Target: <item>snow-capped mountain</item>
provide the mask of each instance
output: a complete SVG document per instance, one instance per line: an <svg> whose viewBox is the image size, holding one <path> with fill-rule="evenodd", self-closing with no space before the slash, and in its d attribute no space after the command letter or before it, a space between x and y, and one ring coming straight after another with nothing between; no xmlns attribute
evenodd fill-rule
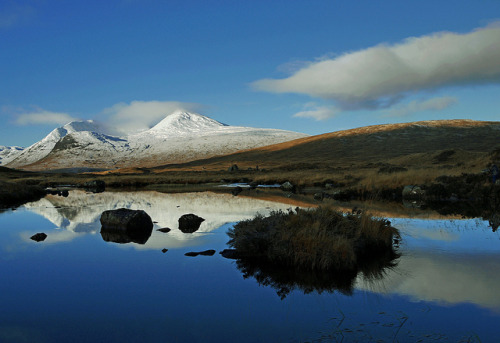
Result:
<svg viewBox="0 0 500 343"><path fill-rule="evenodd" d="M76 169L107 169L138 166L147 167L170 163L181 163L203 158L232 153L237 151L279 143L307 136L301 133L272 129L259 129L248 127L229 126L199 114L179 111L167 116L152 128L142 132L119 137L106 134L104 129L92 121L72 122L52 131L47 137L27 148L9 163L8 167L32 170L63 169L71 168Z"/></svg>
<svg viewBox="0 0 500 343"><path fill-rule="evenodd" d="M21 154L24 149L24 148L16 146L9 147L5 146L0 146L0 165L4 165L8 163L14 159L20 154Z"/></svg>
<svg viewBox="0 0 500 343"><path fill-rule="evenodd" d="M74 133L80 133L87 134L91 133L96 135L100 135L101 130L99 126L95 124L91 119L87 121L77 121L71 122L59 128L57 128L50 132L46 137L25 149L20 154L10 161L10 166L15 168L34 163L42 159L52 152L57 144L67 137Z"/></svg>

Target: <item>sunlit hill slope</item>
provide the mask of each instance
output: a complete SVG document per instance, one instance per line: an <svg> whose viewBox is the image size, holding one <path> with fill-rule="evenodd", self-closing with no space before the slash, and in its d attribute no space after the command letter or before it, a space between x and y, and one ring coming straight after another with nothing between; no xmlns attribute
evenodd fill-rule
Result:
<svg viewBox="0 0 500 343"><path fill-rule="evenodd" d="M329 133L298 139L292 141L244 151L234 154L195 161L184 164L159 166L151 169L155 173L171 170L218 170L225 169L232 164L237 164L241 169L254 168L278 168L299 169L332 168L379 164L392 164L410 166L420 166L424 163L436 164L465 165L475 159L489 153L500 145L500 122L491 122L468 120L436 120L397 124L377 125Z"/></svg>

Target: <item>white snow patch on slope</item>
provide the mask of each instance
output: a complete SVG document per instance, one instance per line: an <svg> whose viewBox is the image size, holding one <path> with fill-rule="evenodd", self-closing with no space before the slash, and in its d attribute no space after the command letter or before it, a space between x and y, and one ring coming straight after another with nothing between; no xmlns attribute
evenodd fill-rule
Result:
<svg viewBox="0 0 500 343"><path fill-rule="evenodd" d="M21 154L24 149L24 148L16 146L0 146L0 165L5 165L17 157L17 156Z"/></svg>

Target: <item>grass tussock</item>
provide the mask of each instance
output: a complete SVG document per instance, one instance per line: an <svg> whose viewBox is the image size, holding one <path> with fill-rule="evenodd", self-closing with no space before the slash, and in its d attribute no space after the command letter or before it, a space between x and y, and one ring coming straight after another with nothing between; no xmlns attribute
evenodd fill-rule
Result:
<svg viewBox="0 0 500 343"><path fill-rule="evenodd" d="M364 260L380 255L395 254L393 247L393 240L395 236L400 236L398 230L392 227L388 220L372 218L368 215L350 214L344 214L331 209L321 207L311 210L303 210L297 209L296 213L279 211L273 212L267 217L258 215L253 219L240 222L233 227L228 233L230 240L228 244L237 250L239 255L254 259L262 259L274 264L294 267L299 269L314 270L357 270Z"/></svg>

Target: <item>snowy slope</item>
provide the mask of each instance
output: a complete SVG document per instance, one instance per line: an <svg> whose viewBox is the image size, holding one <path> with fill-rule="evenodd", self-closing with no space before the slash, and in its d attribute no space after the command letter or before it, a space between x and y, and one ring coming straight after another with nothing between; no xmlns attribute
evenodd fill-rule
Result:
<svg viewBox="0 0 500 343"><path fill-rule="evenodd" d="M24 166L38 161L48 155L53 150L57 143L67 135L78 132L99 132L101 131L100 127L91 120L87 121L79 121L71 122L59 128L55 129L44 138L25 149L22 153L12 160L10 161L9 166L15 168Z"/></svg>
<svg viewBox="0 0 500 343"><path fill-rule="evenodd" d="M21 168L31 170L77 168L91 168L106 169L137 166L148 167L169 163L180 163L213 156L228 154L240 150L264 146L304 137L304 134L282 130L229 126L207 117L199 114L178 111L166 117L151 129L123 137L115 137L107 134L92 121L82 122L73 122L54 130L45 138L29 147L16 158L9 163L9 167Z"/></svg>
<svg viewBox="0 0 500 343"><path fill-rule="evenodd" d="M5 165L14 159L19 155L21 154L24 149L24 148L16 146L9 147L5 146L0 146L0 165Z"/></svg>

